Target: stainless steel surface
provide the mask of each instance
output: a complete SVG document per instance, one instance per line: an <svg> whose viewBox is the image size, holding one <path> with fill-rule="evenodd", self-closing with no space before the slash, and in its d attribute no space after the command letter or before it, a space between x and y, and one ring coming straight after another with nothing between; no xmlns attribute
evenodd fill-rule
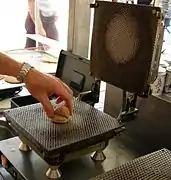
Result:
<svg viewBox="0 0 171 180"><path fill-rule="evenodd" d="M46 176L51 179L59 179L61 176L60 172L57 166L50 166L46 173Z"/></svg>
<svg viewBox="0 0 171 180"><path fill-rule="evenodd" d="M109 145L104 151L104 152L106 156L107 157L105 161L101 163L95 163L90 159L89 155L63 164L59 169L63 176L62 176L61 180L87 180L100 174L104 172L108 171L133 159L138 156L135 153L130 151L118 141L116 139L112 139L109 144ZM48 180L48 179L45 173L48 170L49 166L46 162L41 159L33 150L28 153L21 152L18 148L18 147L20 143L20 139L17 137L4 141L0 141L0 150L8 159L13 165L22 175L23 180Z"/></svg>
<svg viewBox="0 0 171 180"><path fill-rule="evenodd" d="M141 180L170 180L171 178L171 152L168 150L165 149L149 154L143 157L138 158L119 167L101 175L97 177L92 179L93 180L132 180L134 179L139 180L143 179Z"/></svg>
<svg viewBox="0 0 171 180"><path fill-rule="evenodd" d="M91 158L95 161L104 161L106 158L105 153L104 155L103 151L98 151L94 152L91 156Z"/></svg>
<svg viewBox="0 0 171 180"><path fill-rule="evenodd" d="M24 152L32 151L31 150L31 149L28 145L23 143L22 141L19 146L19 150L20 150Z"/></svg>
<svg viewBox="0 0 171 180"><path fill-rule="evenodd" d="M75 100L74 103L74 109L72 117L70 122L66 124L62 125L55 124L51 122L51 121L46 115L41 105L37 104L25 107L14 109L6 113L7 119L11 121L12 126L16 129L20 136L24 138L27 142L23 141L27 144L38 153L41 152L45 157L46 153L48 157L52 156L53 158L58 157L60 152L64 153L64 151L68 152L73 151L84 148L97 143L106 139L106 140L116 135L114 131L123 126L116 121L116 119L112 118L106 114L105 114L86 104Z"/></svg>

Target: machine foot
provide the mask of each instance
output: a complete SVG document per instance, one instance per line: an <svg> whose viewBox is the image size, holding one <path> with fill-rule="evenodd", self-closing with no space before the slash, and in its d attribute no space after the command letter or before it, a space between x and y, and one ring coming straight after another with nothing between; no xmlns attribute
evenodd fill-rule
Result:
<svg viewBox="0 0 171 180"><path fill-rule="evenodd" d="M103 151L98 151L94 152L91 156L92 160L97 161L104 161L106 158L105 153L104 155Z"/></svg>
<svg viewBox="0 0 171 180"><path fill-rule="evenodd" d="M21 142L19 146L19 150L26 152L31 151L31 148L27 145L22 142Z"/></svg>
<svg viewBox="0 0 171 180"><path fill-rule="evenodd" d="M59 171L58 166L50 166L46 173L46 176L50 179L57 179L61 177L61 175Z"/></svg>

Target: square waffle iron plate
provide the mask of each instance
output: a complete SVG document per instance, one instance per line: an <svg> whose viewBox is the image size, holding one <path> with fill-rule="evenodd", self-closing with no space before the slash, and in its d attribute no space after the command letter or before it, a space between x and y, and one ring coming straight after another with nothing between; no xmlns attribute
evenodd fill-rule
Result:
<svg viewBox="0 0 171 180"><path fill-rule="evenodd" d="M21 139L25 139L29 146L37 152L41 156L52 159L59 153L73 152L75 150L79 150L95 144L96 143L109 139L116 135L115 131L123 126L117 122L117 120L87 104L76 100L74 100L74 108L72 117L69 123L59 125L54 123L47 117L40 104L36 104L10 110L5 113L7 119L11 124L12 126L17 132L21 138ZM52 104L55 102L53 100Z"/></svg>
<svg viewBox="0 0 171 180"><path fill-rule="evenodd" d="M95 9L94 18L93 32L92 36L91 55L91 72L93 76L118 87L129 92L138 93L142 92L148 80L151 68L153 56L154 48L156 40L157 29L159 20L156 16L155 12L158 12L159 15L161 11L159 7L153 7L137 5L109 2L97 1Z"/></svg>
<svg viewBox="0 0 171 180"><path fill-rule="evenodd" d="M98 176L96 178L90 179L93 180L170 180L171 178L171 152L168 150L164 149L144 156L136 159L125 164L108 172Z"/></svg>

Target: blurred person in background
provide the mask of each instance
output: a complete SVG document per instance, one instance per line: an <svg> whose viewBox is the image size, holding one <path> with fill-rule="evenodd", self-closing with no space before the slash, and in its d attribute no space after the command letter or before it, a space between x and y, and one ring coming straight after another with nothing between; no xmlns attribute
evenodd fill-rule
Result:
<svg viewBox="0 0 171 180"><path fill-rule="evenodd" d="M51 39L58 40L58 34L56 26L57 16L57 12L56 8L57 8L55 4L54 5L55 0L28 0L28 6L29 8L28 13L25 24L26 33L29 34L36 34L44 36ZM37 47L36 46L36 41L33 40L29 38L27 38L25 48Z"/></svg>

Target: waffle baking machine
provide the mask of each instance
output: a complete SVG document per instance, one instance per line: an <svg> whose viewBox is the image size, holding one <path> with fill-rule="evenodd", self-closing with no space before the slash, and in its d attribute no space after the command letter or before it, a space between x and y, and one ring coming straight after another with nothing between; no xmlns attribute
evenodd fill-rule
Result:
<svg viewBox="0 0 171 180"><path fill-rule="evenodd" d="M103 151L108 144L109 140L123 131L123 124L119 124L116 120L108 115L101 112L93 107L95 103L97 103L99 98L100 82L89 75L90 61L84 58L62 50L60 56L57 69L56 76L59 77L71 87L75 95L74 106L74 110L71 122L63 125L57 125L51 122L47 117L40 104L32 97L21 97L12 99L12 105L14 109L10 110L5 113L8 124L11 127L15 130L19 137L16 137L0 142L0 149L3 155L7 158L8 162L7 171L10 172L15 179L45 180L49 178L56 179L60 177L59 169L61 164L72 159L88 154L92 153L92 160L97 161L102 161L106 158ZM35 162L34 170L31 164L29 165L30 161ZM32 104L28 106L26 102L30 101L31 98ZM23 107L16 108L17 105L21 107L23 103ZM24 170L26 165L28 170ZM34 152L30 152L31 148Z"/></svg>
<svg viewBox="0 0 171 180"><path fill-rule="evenodd" d="M91 52L91 62L90 67L92 76L99 79L116 86L128 92L133 93L132 98L125 98L128 102L126 107L128 111L122 113L136 112L135 105L135 100L138 95L143 96L148 95L150 83L156 79L159 62L159 52L162 44L158 42L161 40L163 30L162 23L162 17L160 8L133 5L127 4L96 1L96 3L91 5L95 10ZM20 150L33 150L41 157L42 163L46 161L46 166L37 165L37 162L32 157L28 158L28 152L23 153L19 152L18 147L20 140L16 138L1 142L0 147L1 151L13 165L13 176L17 179L29 179L40 180L48 179L45 175L46 168L49 168L46 174L48 177L55 178L60 176L59 170L62 163L76 157L96 151L93 159L98 160L104 159L103 149L107 146L109 139L113 137L122 131L124 126L121 122L97 110L93 107L77 99L74 102L74 111L71 122L61 126L51 123L44 113L40 104L36 104L15 109L6 112L6 116L9 124L16 130L22 142L20 146ZM73 82L69 81L69 85L73 88L78 87L84 79L81 71L78 66L76 71L72 71ZM31 160L35 163L35 167L29 168L29 171L25 172L23 167L17 162L18 158L20 161ZM80 61L84 60L81 57ZM34 173L35 169L37 173Z"/></svg>

